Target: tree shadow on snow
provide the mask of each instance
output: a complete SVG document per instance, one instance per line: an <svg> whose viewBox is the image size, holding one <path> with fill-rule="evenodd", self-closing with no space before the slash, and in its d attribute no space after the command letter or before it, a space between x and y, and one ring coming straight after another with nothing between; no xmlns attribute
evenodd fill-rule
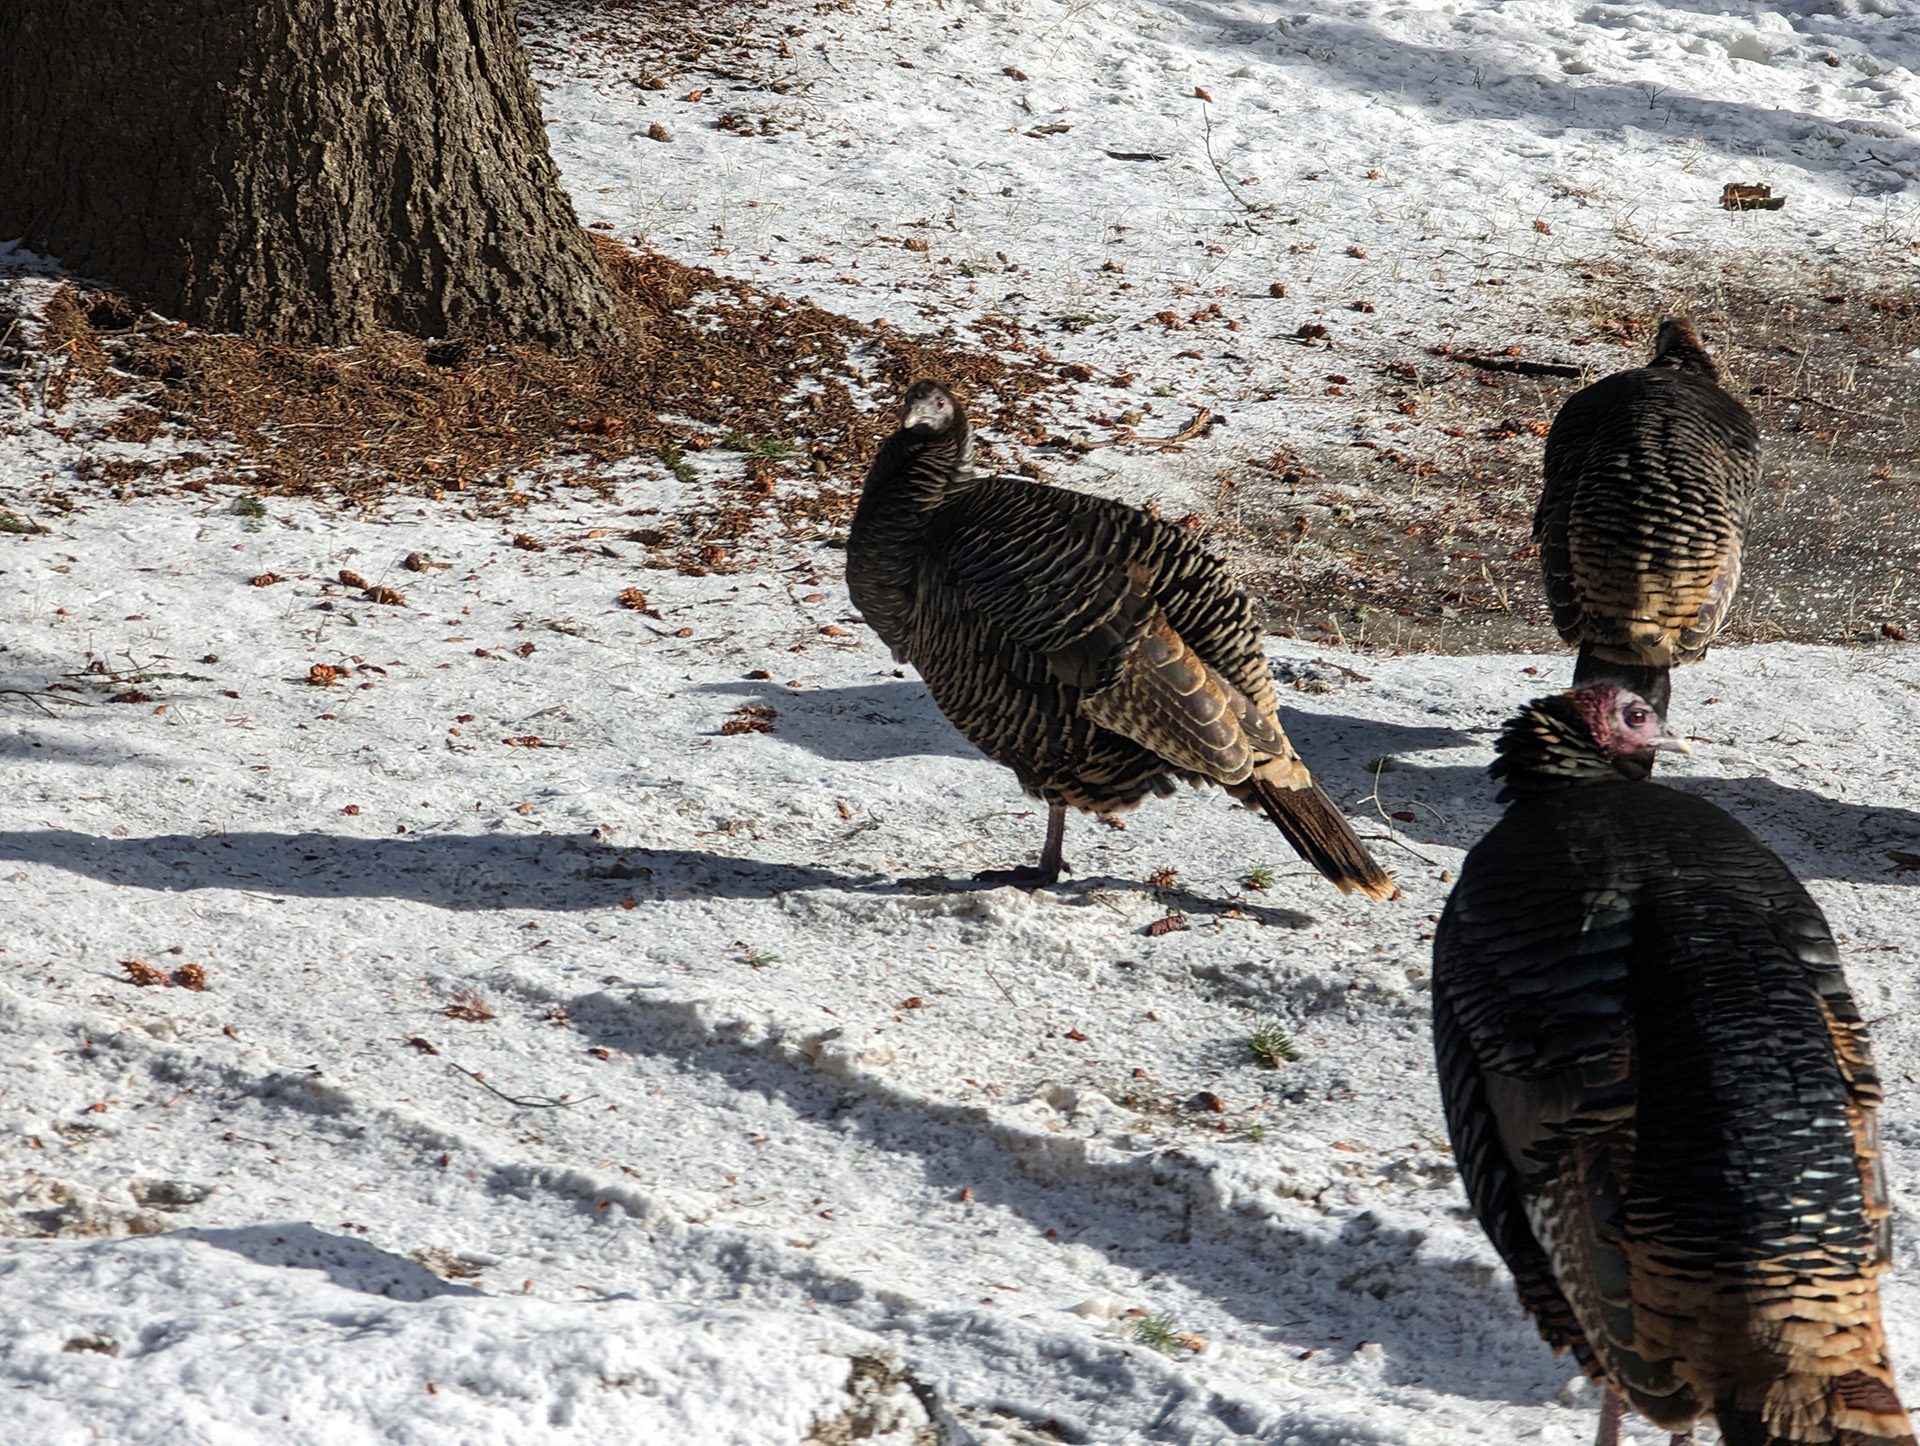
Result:
<svg viewBox="0 0 1920 1446"><path fill-rule="evenodd" d="M1517 121L1545 135L1594 131L1611 136L1624 125L1660 126L1732 152L1787 156L1808 169L1836 172L1858 193L1886 195L1906 184L1894 166L1920 160L1920 146L1907 136L1842 126L1810 112L1690 94L1679 85L1651 95L1643 82L1610 82L1593 75L1499 67L1480 33L1462 28L1457 44L1423 45L1388 35L1364 22L1324 14L1296 32L1284 32L1202 0L1175 0L1175 8L1196 24L1214 30L1242 64L1310 65L1330 83L1377 97L1384 76L1395 78L1395 103L1419 109L1443 126L1459 119ZM1471 64L1462 64L1463 48L1477 46ZM1894 36L1883 40L1896 53L1902 48Z"/></svg>
<svg viewBox="0 0 1920 1446"><path fill-rule="evenodd" d="M1274 1337L1273 1349L1348 1352L1369 1341L1385 1345L1395 1381L1471 1398L1538 1404L1553 1398L1566 1374L1552 1365L1503 1278L1477 1262L1436 1260L1420 1251L1426 1231L1404 1229L1362 1212L1336 1231L1301 1228L1222 1196L1214 1168L1179 1147L1139 1152L1076 1148L1070 1140L1001 1121L984 1105L902 1095L882 1080L870 1086L789 1037L771 1036L749 1042L713 1028L704 1011L685 1002L596 992L568 1001L573 1026L594 1043L634 1057L669 1061L691 1093L736 1091L778 1101L812 1127L851 1136L863 1149L893 1155L935 1192L961 1202L955 1212L998 1206L1065 1245L1086 1247L1149 1279L1175 1276ZM1458 1352L1458 1322L1480 1320L1483 1345L1501 1358ZM1234 1403L1215 1401L1223 1426L1239 1434L1259 1434Z"/></svg>
<svg viewBox="0 0 1920 1446"><path fill-rule="evenodd" d="M1000 886L966 876L901 878L876 874L849 875L805 864L757 860L695 849L610 846L589 835L432 834L409 838L368 838L316 833L172 834L119 839L60 829L0 831L0 862L39 864L122 886L174 893L233 888L298 898L407 900L456 911L604 909L629 899L651 902L690 898L767 899L797 891L832 890L873 894L916 894L971 891ZM1317 922L1308 915L1240 899L1216 899L1114 875L1069 879L1047 892L1066 902L1093 905L1112 892L1153 892L1174 909L1204 915L1232 915L1277 927L1302 928Z"/></svg>
<svg viewBox="0 0 1920 1446"><path fill-rule="evenodd" d="M889 890L892 883L874 876L853 877L806 865L758 861L695 849L614 847L586 835L429 834L411 838L366 838L316 833L174 834L118 839L59 829L0 832L0 860L46 865L116 884L167 892L230 888L301 897L404 899L454 910L587 909L608 907L626 898L649 900L696 898L762 899L804 889Z"/></svg>
<svg viewBox="0 0 1920 1446"><path fill-rule="evenodd" d="M234 1227L190 1228L171 1233L177 1238L200 1241L261 1265L321 1271L336 1286L397 1301L417 1302L440 1296L477 1296L484 1293L476 1288L445 1280L412 1259L390 1253L364 1241L322 1231L305 1222L287 1222Z"/></svg>
<svg viewBox="0 0 1920 1446"><path fill-rule="evenodd" d="M127 742L80 742L27 726L19 726L0 734L0 762L27 762L37 766L62 763L93 768L125 766L159 767L165 760L158 754L130 752Z"/></svg>

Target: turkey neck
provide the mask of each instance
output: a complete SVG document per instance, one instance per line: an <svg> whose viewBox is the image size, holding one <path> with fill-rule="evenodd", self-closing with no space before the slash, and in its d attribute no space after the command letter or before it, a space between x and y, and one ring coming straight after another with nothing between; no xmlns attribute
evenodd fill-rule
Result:
<svg viewBox="0 0 1920 1446"><path fill-rule="evenodd" d="M1670 368L1717 383L1719 379L1719 368L1717 362L1703 344L1696 330L1691 325L1675 325L1663 330L1656 353L1648 364L1650 368Z"/></svg>
<svg viewBox="0 0 1920 1446"><path fill-rule="evenodd" d="M1502 783L1500 802L1541 796L1571 785L1646 780L1652 772L1652 754L1610 757L1599 751L1585 722L1563 699L1555 698L1538 707L1530 707L1506 727L1495 748L1499 756L1488 772Z"/></svg>
<svg viewBox="0 0 1920 1446"><path fill-rule="evenodd" d="M903 430L895 432L882 446L868 474L855 515L854 527L924 532L926 516L952 492L959 490L969 433L965 419L958 419L946 432L926 435Z"/></svg>
<svg viewBox="0 0 1920 1446"><path fill-rule="evenodd" d="M969 431L963 417L945 432L928 436L900 430L883 443L866 479L848 537L847 575L851 599L869 623L899 656L912 598L913 579L920 563L919 553L936 510L948 496L964 489L962 477Z"/></svg>

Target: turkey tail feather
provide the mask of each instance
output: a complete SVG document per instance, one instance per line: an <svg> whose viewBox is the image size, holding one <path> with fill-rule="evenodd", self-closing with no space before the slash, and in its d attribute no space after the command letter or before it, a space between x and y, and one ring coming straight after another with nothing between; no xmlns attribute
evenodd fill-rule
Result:
<svg viewBox="0 0 1920 1446"><path fill-rule="evenodd" d="M1782 1425L1778 1410L1737 1405L1724 1400L1713 1413L1726 1446L1801 1446L1805 1443L1830 1443L1834 1446L1917 1446L1908 1415L1888 1381L1858 1368L1838 1377L1798 1379L1803 1391L1792 1390L1793 1376L1775 1384L1771 1396L1802 1396L1802 1403L1790 1412L1791 1419Z"/></svg>
<svg viewBox="0 0 1920 1446"><path fill-rule="evenodd" d="M1573 686L1577 688L1589 682L1603 679L1623 682L1647 701L1664 718L1667 713L1671 690L1670 665L1648 665L1620 663L1595 656L1593 643L1583 642L1575 666Z"/></svg>
<svg viewBox="0 0 1920 1446"><path fill-rule="evenodd" d="M1285 789L1255 777L1248 784L1253 797L1299 855L1343 892L1357 891L1379 900L1395 897L1399 890L1390 876L1377 864L1342 814L1316 782L1299 789Z"/></svg>

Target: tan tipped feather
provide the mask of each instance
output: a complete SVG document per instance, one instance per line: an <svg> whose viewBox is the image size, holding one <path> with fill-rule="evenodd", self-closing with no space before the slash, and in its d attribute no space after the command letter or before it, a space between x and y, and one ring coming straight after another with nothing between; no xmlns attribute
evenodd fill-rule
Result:
<svg viewBox="0 0 1920 1446"><path fill-rule="evenodd" d="M1249 785L1254 799L1296 851L1342 892L1359 892L1378 901L1396 897L1400 891L1390 876L1377 864L1342 814L1318 784L1310 781L1305 788L1287 789L1257 778Z"/></svg>
<svg viewBox="0 0 1920 1446"><path fill-rule="evenodd" d="M988 756L1013 769L1025 790L1050 804L1050 841L1040 873L1059 871L1053 838L1063 808L1111 813L1175 791L1179 781L1216 784L1265 809L1297 849L1339 887L1388 898L1394 888L1317 785L1285 737L1252 603L1190 531L1110 499L1012 479L963 476L965 414L946 389L920 382L909 395L918 400L872 466L848 539L847 578L852 599L896 656L916 666L945 715Z"/></svg>

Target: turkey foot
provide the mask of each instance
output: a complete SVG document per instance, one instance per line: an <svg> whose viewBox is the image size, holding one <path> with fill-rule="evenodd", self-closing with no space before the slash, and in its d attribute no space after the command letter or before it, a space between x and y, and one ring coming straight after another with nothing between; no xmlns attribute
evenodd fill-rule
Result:
<svg viewBox="0 0 1920 1446"><path fill-rule="evenodd" d="M1045 842L1039 864L1032 866L1022 866L1011 869L982 871L973 876L976 882L994 885L1011 885L1024 888L1048 887L1057 882L1061 873L1068 870L1063 860L1063 843L1066 809L1064 804L1052 804L1050 808Z"/></svg>

